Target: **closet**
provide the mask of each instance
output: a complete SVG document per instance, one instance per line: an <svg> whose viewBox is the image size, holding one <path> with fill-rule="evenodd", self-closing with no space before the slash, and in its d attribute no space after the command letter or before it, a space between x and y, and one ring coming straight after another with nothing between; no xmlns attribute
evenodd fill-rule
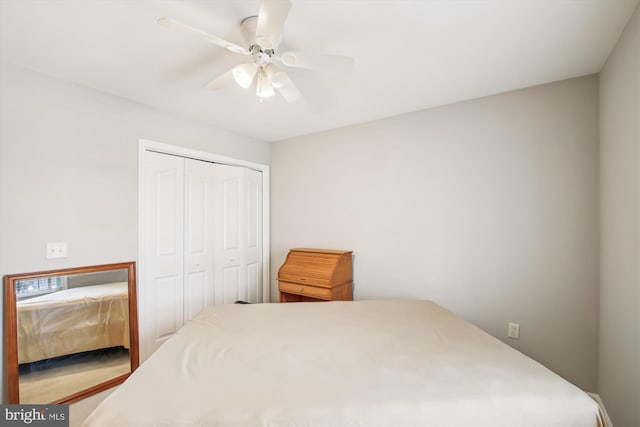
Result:
<svg viewBox="0 0 640 427"><path fill-rule="evenodd" d="M150 151L144 151L142 210L144 258L142 275L140 308L144 317L140 333L144 355L147 357L186 322L190 320L208 305L230 303L240 300L251 302L262 302L262 173L248 168L215 163Z"/></svg>

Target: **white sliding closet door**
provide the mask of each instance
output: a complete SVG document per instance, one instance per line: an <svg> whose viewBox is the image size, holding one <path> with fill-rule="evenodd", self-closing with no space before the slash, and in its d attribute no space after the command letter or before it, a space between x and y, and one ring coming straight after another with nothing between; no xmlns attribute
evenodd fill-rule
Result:
<svg viewBox="0 0 640 427"><path fill-rule="evenodd" d="M144 311L143 330L139 331L144 343L144 354L149 355L169 337L175 333L183 324L184 268L184 158L159 154L152 152L145 152L145 164L144 219L145 271L140 306Z"/></svg>
<svg viewBox="0 0 640 427"><path fill-rule="evenodd" d="M189 159L185 159L185 210L184 233L184 321L192 320L204 307L215 303L214 260L214 243L215 239L214 226L214 219L216 215L214 199L215 183L215 171L211 163Z"/></svg>
<svg viewBox="0 0 640 427"><path fill-rule="evenodd" d="M215 256L217 263L215 268L216 280L216 302L231 303L237 300L253 302L263 302L263 297L261 293L262 263L262 177L260 172L244 168L215 164L217 189L216 194L216 207L218 208L215 227L219 238L215 239Z"/></svg>
<svg viewBox="0 0 640 427"><path fill-rule="evenodd" d="M139 286L144 320L140 333L144 357L148 356L185 323L193 318L205 307L212 304L232 303L238 300L262 303L262 173L247 168L217 164L170 155L146 151L144 162L143 216L144 220L144 263L143 276Z"/></svg>
<svg viewBox="0 0 640 427"><path fill-rule="evenodd" d="M245 180L244 184L247 216L246 220L245 249L246 287L244 294L240 294L241 298L251 302L264 302L266 298L262 295L263 285L263 243L262 239L263 233L262 223L263 213L262 173L258 171L250 169L245 169Z"/></svg>

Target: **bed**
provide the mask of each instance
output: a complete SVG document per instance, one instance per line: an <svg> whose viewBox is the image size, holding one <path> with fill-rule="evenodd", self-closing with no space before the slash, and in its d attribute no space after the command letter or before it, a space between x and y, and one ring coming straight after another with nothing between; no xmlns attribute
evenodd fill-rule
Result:
<svg viewBox="0 0 640 427"><path fill-rule="evenodd" d="M598 405L587 394L536 362L430 301L398 300L242 305L228 305L208 307L157 350L131 377L101 403L84 423L85 427L114 426L385 426L543 426L594 427L602 425Z"/></svg>
<svg viewBox="0 0 640 427"><path fill-rule="evenodd" d="M23 300L17 302L18 341L18 363L28 363L45 359L88 351L119 346L129 348L128 297L128 282L117 282L104 284L71 288Z"/></svg>

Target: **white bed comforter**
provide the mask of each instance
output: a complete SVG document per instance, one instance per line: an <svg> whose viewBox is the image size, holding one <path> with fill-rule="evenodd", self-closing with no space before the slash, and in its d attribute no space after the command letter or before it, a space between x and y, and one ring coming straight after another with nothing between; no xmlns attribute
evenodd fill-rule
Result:
<svg viewBox="0 0 640 427"><path fill-rule="evenodd" d="M593 427L599 425L598 405L582 391L536 362L430 301L369 301L216 306L207 308L169 340L91 414L84 425L92 427L105 426L460 426L512 427L537 426Z"/></svg>

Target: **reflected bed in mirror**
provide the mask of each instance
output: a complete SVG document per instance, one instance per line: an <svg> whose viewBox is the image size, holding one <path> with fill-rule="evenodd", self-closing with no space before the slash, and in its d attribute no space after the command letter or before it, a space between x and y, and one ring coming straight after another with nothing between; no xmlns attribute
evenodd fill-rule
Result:
<svg viewBox="0 0 640 427"><path fill-rule="evenodd" d="M122 383L139 365L138 349L135 262L122 263L20 274L5 276L5 335L7 346L7 365L9 392L9 403L70 403Z"/></svg>

